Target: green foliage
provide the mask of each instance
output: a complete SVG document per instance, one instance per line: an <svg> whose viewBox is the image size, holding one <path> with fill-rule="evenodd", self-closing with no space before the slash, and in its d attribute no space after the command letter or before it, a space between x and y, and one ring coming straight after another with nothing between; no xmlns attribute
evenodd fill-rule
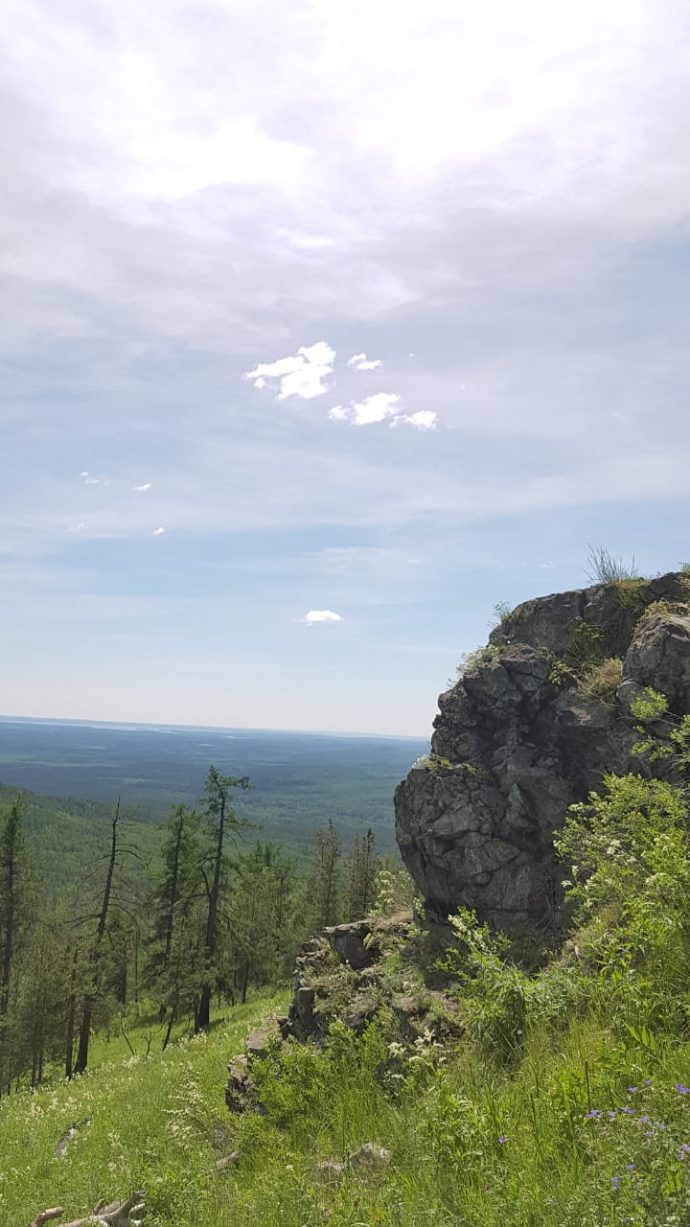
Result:
<svg viewBox="0 0 690 1227"><path fill-rule="evenodd" d="M510 604L506 601L502 600L494 604L493 608L494 618L495 620L494 625L501 626L507 621L512 611Z"/></svg>
<svg viewBox="0 0 690 1227"><path fill-rule="evenodd" d="M655 721L664 717L668 711L668 702L665 696L648 686L631 703L630 710L633 717L645 723Z"/></svg>
<svg viewBox="0 0 690 1227"><path fill-rule="evenodd" d="M629 565L625 563L622 557L613 555L608 549L602 546L597 547L590 545L588 549L588 560L587 575L593 582L598 584L632 580L639 578L634 557Z"/></svg>
<svg viewBox="0 0 690 1227"><path fill-rule="evenodd" d="M606 656L606 646L600 629L581 620L576 626L572 634L567 656L567 661L577 670L582 671L599 664Z"/></svg>
<svg viewBox="0 0 690 1227"><path fill-rule="evenodd" d="M573 671L565 661L560 659L554 659L551 664L548 679L550 684L558 688L565 686L570 681L574 680Z"/></svg>
<svg viewBox="0 0 690 1227"><path fill-rule="evenodd" d="M411 908L415 898L416 889L413 881L408 872L404 869L384 864L378 871L374 884L374 904L372 910L372 915L380 917L389 917Z"/></svg>
<svg viewBox="0 0 690 1227"><path fill-rule="evenodd" d="M456 669L456 680L462 679L466 674L480 670L495 661L500 652L500 648L494 644L488 644L463 654L460 663Z"/></svg>
<svg viewBox="0 0 690 1227"><path fill-rule="evenodd" d="M450 760L435 753L430 753L418 757L412 765L412 769L425 769L436 773L442 770L451 768Z"/></svg>

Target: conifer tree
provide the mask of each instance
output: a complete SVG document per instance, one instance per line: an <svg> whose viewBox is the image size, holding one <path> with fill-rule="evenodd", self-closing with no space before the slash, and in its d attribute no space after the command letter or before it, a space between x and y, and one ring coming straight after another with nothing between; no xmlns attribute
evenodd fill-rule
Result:
<svg viewBox="0 0 690 1227"><path fill-rule="evenodd" d="M314 929L318 930L338 922L340 910L340 883L339 879L340 859L340 841L332 820L329 819L327 826L317 831L311 882L311 891L313 922Z"/></svg>
<svg viewBox="0 0 690 1227"><path fill-rule="evenodd" d="M375 850L375 835L369 827L365 835L354 840L346 868L346 901L345 912L348 920L360 919L368 915L374 903L374 884L379 865Z"/></svg>
<svg viewBox="0 0 690 1227"><path fill-rule="evenodd" d="M206 863L202 868L207 899L203 946L204 976L195 1017L195 1033L208 1028L210 1024L210 1009L213 986L218 977L217 956L218 952L221 909L228 887L228 872L226 846L228 836L236 834L237 830L247 824L238 818L230 802L231 789L247 790L250 786L248 777L223 776L211 765L206 782L206 805L209 845Z"/></svg>

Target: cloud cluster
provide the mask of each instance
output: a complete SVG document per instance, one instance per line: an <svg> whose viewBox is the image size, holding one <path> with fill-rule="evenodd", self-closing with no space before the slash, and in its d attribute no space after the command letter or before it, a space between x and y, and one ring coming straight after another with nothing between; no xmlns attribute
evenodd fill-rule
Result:
<svg viewBox="0 0 690 1227"><path fill-rule="evenodd" d="M382 359L368 359L365 352L353 355L348 361L346 365L360 371L372 371L382 368L383 364Z"/></svg>
<svg viewBox="0 0 690 1227"><path fill-rule="evenodd" d="M327 342L321 341L309 346L300 346L295 355L265 363L260 363L242 377L253 382L255 388L262 389L269 387L277 388L277 398L282 401L293 395L307 400L318 396L329 390L324 381L334 374L336 352ZM387 421L390 426L405 425L420 431L435 430L437 423L437 412L424 410L406 414L399 410L400 395L388 392L377 392L358 400L354 400L347 406L339 404L329 410L328 416L331 421L347 422L356 426L366 426ZM346 363L350 369L367 372L377 370L383 366L382 359L368 359L364 351L351 356Z"/></svg>
<svg viewBox="0 0 690 1227"><path fill-rule="evenodd" d="M341 615L329 609L324 609L320 610L309 610L298 620L302 623L309 626L318 624L329 623L337 623L343 620Z"/></svg>
<svg viewBox="0 0 690 1227"><path fill-rule="evenodd" d="M267 363L260 363L252 370L245 373L244 378L252 381L256 388L278 387L278 400L284 400L294 396L307 400L317 397L329 390L326 381L333 371L336 353L326 341L320 341L310 346L300 346L295 356L290 356Z"/></svg>
<svg viewBox="0 0 690 1227"><path fill-rule="evenodd" d="M390 426L406 425L421 431L435 430L437 422L437 414L432 411L417 411L411 414L400 413L398 409L400 398L397 394L380 392L371 395L360 401L353 402L348 406L337 405L329 411L329 419L336 421L349 422L356 426L367 426L388 420Z"/></svg>

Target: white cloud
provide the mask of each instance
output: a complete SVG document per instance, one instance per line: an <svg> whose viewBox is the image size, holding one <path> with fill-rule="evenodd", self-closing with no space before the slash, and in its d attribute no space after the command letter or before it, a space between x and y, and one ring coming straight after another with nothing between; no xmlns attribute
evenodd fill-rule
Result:
<svg viewBox="0 0 690 1227"><path fill-rule="evenodd" d="M279 386L278 399L283 400L295 395L303 399L312 399L328 391L325 381L332 374L336 355L331 346L326 341L320 341L310 346L301 346L295 356L290 356L267 363L260 363L251 371L245 373L244 378L253 381L256 388L271 386L268 381L277 381Z"/></svg>
<svg viewBox="0 0 690 1227"><path fill-rule="evenodd" d="M313 625L323 623L337 623L343 620L341 615L328 609L322 610L310 610L298 620L305 625Z"/></svg>
<svg viewBox="0 0 690 1227"><path fill-rule="evenodd" d="M152 535L155 536L159 536L165 534L166 529L162 526L155 529Z"/></svg>
<svg viewBox="0 0 690 1227"><path fill-rule="evenodd" d="M380 422L387 418L395 416L400 397L395 394L380 392L367 397L360 402L355 402L352 406L351 411L353 423L358 426L368 425Z"/></svg>
<svg viewBox="0 0 690 1227"><path fill-rule="evenodd" d="M348 360L347 365L361 371L369 371L382 368L383 364L382 360L378 359L368 359L366 353L362 352L354 355Z"/></svg>
<svg viewBox="0 0 690 1227"><path fill-rule="evenodd" d="M93 476L89 471L82 471L79 475L83 481L87 485L92 485L101 484L102 479L98 477Z"/></svg>
<svg viewBox="0 0 690 1227"><path fill-rule="evenodd" d="M398 415L391 424L396 425L401 424L410 426L418 430L435 430L437 423L437 413L433 411L424 410L417 411L410 415Z"/></svg>
<svg viewBox="0 0 690 1227"><path fill-rule="evenodd" d="M437 423L437 412L425 410L417 411L409 415L396 412L400 399L397 394L385 393L376 393L346 407L338 405L329 411L329 419L337 421L347 421L356 426L365 426L379 423L388 420L390 426L407 425L421 431L435 430Z"/></svg>
<svg viewBox="0 0 690 1227"><path fill-rule="evenodd" d="M146 482L133 488L135 492L148 492L152 487L152 482Z"/></svg>

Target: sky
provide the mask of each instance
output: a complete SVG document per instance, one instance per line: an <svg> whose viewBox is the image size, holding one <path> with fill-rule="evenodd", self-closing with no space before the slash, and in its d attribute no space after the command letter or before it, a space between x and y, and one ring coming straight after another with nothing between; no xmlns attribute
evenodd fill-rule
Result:
<svg viewBox="0 0 690 1227"><path fill-rule="evenodd" d="M241 0L5 0L1 84L0 668L1 714L427 736L442 691L462 655L487 638L495 605L587 583L587 546L602 545L647 573L668 571L689 559L690 8L681 0L346 0Z"/></svg>

